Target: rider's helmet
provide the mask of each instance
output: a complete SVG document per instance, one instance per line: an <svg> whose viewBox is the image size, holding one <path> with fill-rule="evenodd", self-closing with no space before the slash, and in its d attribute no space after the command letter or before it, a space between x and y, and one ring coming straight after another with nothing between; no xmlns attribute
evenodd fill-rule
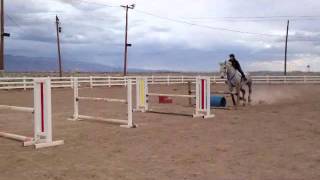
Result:
<svg viewBox="0 0 320 180"><path fill-rule="evenodd" d="M231 58L235 58L235 55L234 54L230 54L229 57Z"/></svg>

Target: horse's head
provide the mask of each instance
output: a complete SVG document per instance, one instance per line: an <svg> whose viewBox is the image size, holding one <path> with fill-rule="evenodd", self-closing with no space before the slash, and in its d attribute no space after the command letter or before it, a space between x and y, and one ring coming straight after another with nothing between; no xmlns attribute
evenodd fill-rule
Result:
<svg viewBox="0 0 320 180"><path fill-rule="evenodd" d="M227 66L227 62L225 61L226 62L219 63L220 67L220 77L223 79L226 75L227 71L227 67L225 66Z"/></svg>
<svg viewBox="0 0 320 180"><path fill-rule="evenodd" d="M222 63L220 63L220 74L221 78L225 78L223 77L227 76L227 74L234 71L234 69L231 62L230 61L226 61Z"/></svg>

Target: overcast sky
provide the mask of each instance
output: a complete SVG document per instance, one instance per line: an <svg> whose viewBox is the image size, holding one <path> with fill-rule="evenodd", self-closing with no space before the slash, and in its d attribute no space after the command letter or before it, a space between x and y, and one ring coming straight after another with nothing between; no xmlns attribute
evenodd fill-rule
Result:
<svg viewBox="0 0 320 180"><path fill-rule="evenodd" d="M123 66L123 53L125 18L125 11L119 5L136 3L136 8L129 11L129 43L134 44L129 50L129 68L138 68L171 70L194 71L217 71L219 62L225 61L230 53L234 53L240 61L245 71L270 70L279 71L283 69L285 31L286 27L286 18L238 18L246 17L291 16L288 53L289 70L300 70L305 71L308 64L313 71L320 71L320 12L320 0L227 0L139 0L132 1L100 0L9 0L5 0L6 18L6 31L11 33L11 37L6 39L6 54L34 57L47 57L55 59L57 54L55 28L55 15L59 15L63 29L61 36L63 59L92 62L121 67ZM293 17L295 16L319 16L310 18ZM221 17L238 17L236 18L219 18Z"/></svg>

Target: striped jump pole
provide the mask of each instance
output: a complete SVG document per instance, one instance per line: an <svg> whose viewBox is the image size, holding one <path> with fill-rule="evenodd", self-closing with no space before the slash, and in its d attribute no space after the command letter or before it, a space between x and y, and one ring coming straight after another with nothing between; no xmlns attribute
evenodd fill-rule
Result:
<svg viewBox="0 0 320 180"><path fill-rule="evenodd" d="M141 112L145 112L148 111L148 96L147 98L148 90L148 81L146 77L138 77L136 80L136 106L135 111Z"/></svg>
<svg viewBox="0 0 320 180"><path fill-rule="evenodd" d="M195 112L193 116L196 117L210 118L215 117L213 116L215 115L211 114L210 97L210 78L208 77L197 77L196 80L196 107Z"/></svg>
<svg viewBox="0 0 320 180"><path fill-rule="evenodd" d="M23 107L9 106L1 105L0 108L3 109L8 109L16 111L33 113L34 119L34 138L4 132L0 132L0 136L12 139L19 141L22 141L24 146L29 146L34 145L36 149L40 148L49 147L65 144L63 140L53 141L52 138L52 116L51 93L51 82L49 78L38 78L34 80L34 108Z"/></svg>
<svg viewBox="0 0 320 180"><path fill-rule="evenodd" d="M136 107L135 111L143 112L147 112L149 108L148 101L148 97L153 96L164 96L182 98L195 98L196 100L196 107L194 112L193 117L196 117L211 118L215 115L211 114L210 101L210 78L208 77L197 77L196 82L196 94L194 95L189 94L185 95L177 94L168 94L152 93L148 92L148 82L146 77L138 77L136 80Z"/></svg>

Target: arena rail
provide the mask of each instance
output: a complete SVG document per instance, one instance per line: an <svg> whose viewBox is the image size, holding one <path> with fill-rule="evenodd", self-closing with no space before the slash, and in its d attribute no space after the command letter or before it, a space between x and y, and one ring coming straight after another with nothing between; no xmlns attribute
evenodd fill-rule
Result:
<svg viewBox="0 0 320 180"><path fill-rule="evenodd" d="M133 84L135 84L135 80L137 76L120 77L110 76L88 76L84 77L77 77L79 84L82 86L93 88L94 87L100 87L123 86L127 86L127 80L131 79ZM254 84L320 84L320 76L270 76L252 76ZM23 89L33 89L33 80L37 77L0 77L0 90ZM197 76L183 75L179 76L175 75L159 76L151 75L153 76L146 76L149 84L156 84L161 85L168 84L166 85L179 84L184 84L190 82L195 83ZM51 84L52 88L73 88L73 80L75 77L47 77L51 79ZM212 83L222 84L225 83L225 79L222 79L218 76L210 76L211 82Z"/></svg>

